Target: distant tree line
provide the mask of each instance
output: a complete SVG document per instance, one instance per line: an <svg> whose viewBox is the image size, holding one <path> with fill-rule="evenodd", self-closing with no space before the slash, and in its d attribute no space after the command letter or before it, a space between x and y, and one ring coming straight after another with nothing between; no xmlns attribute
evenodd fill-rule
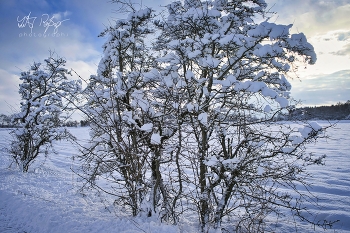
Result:
<svg viewBox="0 0 350 233"><path fill-rule="evenodd" d="M80 126L83 127L85 127L90 126L90 122L86 120L81 120L80 122Z"/></svg>
<svg viewBox="0 0 350 233"><path fill-rule="evenodd" d="M306 120L316 119L321 120L346 120L350 119L350 100L346 101L348 102L342 103L340 102L334 105L328 106L321 106L309 107L297 108L289 113L289 117L288 115L289 120L293 119Z"/></svg>
<svg viewBox="0 0 350 233"><path fill-rule="evenodd" d="M4 114L0 114L0 128L9 128L14 126L11 121L12 115L9 116Z"/></svg>
<svg viewBox="0 0 350 233"><path fill-rule="evenodd" d="M11 120L13 119L13 115L0 114L0 128L15 128L19 126L18 122ZM82 127L86 127L90 125L90 124L88 121L84 120L76 121L78 120L67 120L69 121L62 122L61 125L63 127L77 127L81 126Z"/></svg>

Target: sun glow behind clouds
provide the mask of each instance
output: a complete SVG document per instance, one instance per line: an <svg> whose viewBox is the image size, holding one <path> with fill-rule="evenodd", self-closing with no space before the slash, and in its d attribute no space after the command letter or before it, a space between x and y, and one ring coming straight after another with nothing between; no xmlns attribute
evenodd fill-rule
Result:
<svg viewBox="0 0 350 233"><path fill-rule="evenodd" d="M277 23L285 24L294 23L290 33L304 33L310 43L314 46L317 57L317 61L315 65L309 66L300 66L297 74L301 79L291 80L292 87L292 96L296 99L301 99L305 105L319 105L334 104L340 101L346 101L350 99L350 81L349 83L350 72L350 0L296 0L292 1L288 0L265 0L276 14L271 20Z"/></svg>
<svg viewBox="0 0 350 233"><path fill-rule="evenodd" d="M311 43L313 44L318 55L318 60L315 65L302 68L298 71L298 74L301 79L291 81L293 87L292 92L293 96L302 100L304 104L309 106L334 104L338 102L345 102L350 99L350 66L349 68L350 60L349 51L345 49L349 47L349 39L339 40L339 38L342 38L343 32L338 31L334 31L321 36L316 36L310 39Z"/></svg>
<svg viewBox="0 0 350 233"><path fill-rule="evenodd" d="M345 70L350 69L349 65L350 63L350 31L340 30L329 32L323 35L319 35L309 38L310 43L314 46L318 58L316 64L312 66L308 66L307 69L300 69L299 73L304 79L311 75L328 74L336 72L340 70Z"/></svg>
<svg viewBox="0 0 350 233"><path fill-rule="evenodd" d="M306 68L301 67L297 73L301 79L292 80L292 94L296 99L300 99L306 106L323 105L327 105L334 104L338 102L345 102L350 99L350 53L349 49L350 45L350 31L342 30L337 30L335 31L331 31L325 34L314 36L308 39L314 47L318 57L318 59L315 65L304 67Z"/></svg>

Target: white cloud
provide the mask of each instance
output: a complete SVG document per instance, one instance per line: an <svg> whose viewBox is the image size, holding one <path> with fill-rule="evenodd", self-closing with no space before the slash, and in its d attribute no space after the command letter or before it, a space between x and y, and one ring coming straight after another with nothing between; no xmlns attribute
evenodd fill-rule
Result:
<svg viewBox="0 0 350 233"><path fill-rule="evenodd" d="M80 78L76 76L78 75L84 80L87 81L89 80L90 76L96 74L97 67L99 60L87 62L81 60L77 61L72 61L68 60L67 63L67 68L69 69L73 69L76 73L77 74L73 74L73 79L78 79ZM83 80L83 86L86 84Z"/></svg>
<svg viewBox="0 0 350 233"><path fill-rule="evenodd" d="M317 105L334 104L338 102L345 102L350 99L350 70L342 70L330 74L326 74L314 75L306 79L294 80L291 81L292 87L292 95L295 99L299 99L303 101L307 105Z"/></svg>
<svg viewBox="0 0 350 233"><path fill-rule="evenodd" d="M277 12L277 22L282 23L294 23L293 32L302 32L310 37L319 34L324 34L329 31L340 30L350 30L350 0L323 1L317 0L267 0L270 6L273 6L272 10Z"/></svg>
<svg viewBox="0 0 350 233"><path fill-rule="evenodd" d="M332 53L333 55L344 56L350 56L350 43L347 43L342 49Z"/></svg>
<svg viewBox="0 0 350 233"><path fill-rule="evenodd" d="M18 92L18 86L20 83L19 76L14 74L12 74L5 70L1 69L0 70L0 84L1 82L0 89L0 112L8 115L18 111L19 107L20 100L20 96Z"/></svg>
<svg viewBox="0 0 350 233"><path fill-rule="evenodd" d="M331 31L327 33L319 35L314 36L307 39L314 47L315 51L317 55L317 61L315 65L309 66L305 69L302 66L297 73L302 78L308 78L311 76L316 75L329 74L334 73L340 70L344 70L349 69L350 60L350 56L343 56L348 54L349 51L347 49L350 41L340 35L346 35L350 31L338 30L336 31ZM343 40L338 40L340 36Z"/></svg>
<svg viewBox="0 0 350 233"><path fill-rule="evenodd" d="M53 22L64 21L69 20L68 16L69 18L69 15L73 14L69 11L65 11L63 12L59 12L52 14L53 15L48 17L53 20Z"/></svg>
<svg viewBox="0 0 350 233"><path fill-rule="evenodd" d="M341 41L345 41L350 40L350 31L341 31L337 33L338 37L338 40Z"/></svg>

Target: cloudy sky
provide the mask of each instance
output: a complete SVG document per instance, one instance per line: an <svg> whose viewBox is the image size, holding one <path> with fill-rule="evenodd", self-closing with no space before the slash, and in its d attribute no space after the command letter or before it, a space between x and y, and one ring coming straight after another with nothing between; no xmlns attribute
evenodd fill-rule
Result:
<svg viewBox="0 0 350 233"><path fill-rule="evenodd" d="M123 16L116 14L117 5L112 3L108 0L63 0L59 1L49 0L0 0L0 113L10 114L17 110L20 100L18 92L19 76L20 72L27 70L34 61L39 62L48 57L50 49L67 60L67 67L75 69L81 76L87 78L96 72L97 65L101 57L102 51L101 46L105 39L96 37L104 28ZM309 106L334 104L338 102L345 102L350 99L350 0L266 0L272 11L276 12L275 16L271 18L272 22L287 24L293 24L292 33L303 32L314 46L318 57L317 64L300 69L298 73L300 80L292 80L292 94L294 98L302 100L304 104ZM143 5L154 7L168 4L172 0L143 0ZM51 19L58 27L53 26L45 28L44 22ZM21 24L26 22L25 27L21 27ZM55 29L58 33L53 36Z"/></svg>

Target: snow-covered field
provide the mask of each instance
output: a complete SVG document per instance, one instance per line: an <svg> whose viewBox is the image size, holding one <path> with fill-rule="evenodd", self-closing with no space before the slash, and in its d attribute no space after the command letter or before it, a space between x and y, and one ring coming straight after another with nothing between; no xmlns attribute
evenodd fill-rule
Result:
<svg viewBox="0 0 350 233"><path fill-rule="evenodd" d="M179 226L160 224L157 219L143 218L133 218L124 214L122 210L113 205L113 201L108 196L94 192L79 192L80 186L77 175L71 170L76 170L79 166L79 162L74 158L79 151L68 142L60 142L56 143L57 154L50 155L46 158L40 157L27 174L20 173L16 168L9 168L11 161L5 149L8 145L10 138L7 130L0 128L0 232L19 232L34 233L63 232L67 233L74 232L162 232L170 233L175 232L196 232L196 228L185 221ZM309 207L313 213L317 213L317 219L339 220L329 232L350 232L350 121L338 122L335 128L329 129L328 134L330 138L309 146L309 152L319 152L327 155L326 166L312 166L309 170L313 176L312 180L313 186L312 191L319 199L319 210L312 206ZM274 227L273 232L288 232L295 231L295 221L292 216L281 220ZM88 128L72 128L71 130L82 142L88 138ZM309 225L303 225L300 232L321 232L323 229L315 229Z"/></svg>

